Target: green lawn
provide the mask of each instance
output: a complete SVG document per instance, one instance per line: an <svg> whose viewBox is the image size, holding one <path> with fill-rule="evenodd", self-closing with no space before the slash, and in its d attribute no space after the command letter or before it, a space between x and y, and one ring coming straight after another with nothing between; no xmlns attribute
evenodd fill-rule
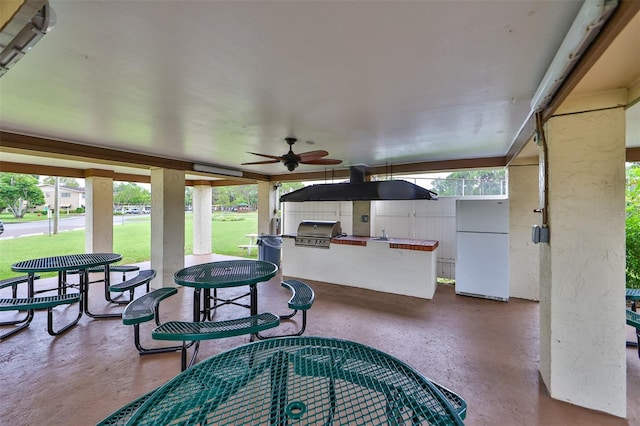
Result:
<svg viewBox="0 0 640 426"><path fill-rule="evenodd" d="M0 213L0 218L5 224L10 223L17 223L39 221L48 219L46 214L38 213L25 213L23 218L15 218L13 214L8 212L3 212L5 213ZM61 211L60 216L61 218L79 215L79 214L74 212L67 214Z"/></svg>
<svg viewBox="0 0 640 426"><path fill-rule="evenodd" d="M70 231L50 236L34 236L0 240L0 279L18 275L10 269L11 265L21 260L76 253L84 253L84 231ZM212 244L214 253L234 256L247 257L246 251L237 247L238 245L247 244L249 240L244 235L257 232L257 213L231 213L213 216L212 227ZM150 259L150 220L148 216L129 220L124 224L114 225L114 252L123 254L122 264L142 262ZM193 250L192 214L185 214L185 254L192 254ZM257 250L254 250L250 258L257 258Z"/></svg>

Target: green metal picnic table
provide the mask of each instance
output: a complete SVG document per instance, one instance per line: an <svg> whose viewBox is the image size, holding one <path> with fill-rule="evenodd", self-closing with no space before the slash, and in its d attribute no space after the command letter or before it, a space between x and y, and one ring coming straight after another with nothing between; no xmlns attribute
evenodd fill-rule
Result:
<svg viewBox="0 0 640 426"><path fill-rule="evenodd" d="M15 263L11 267L12 271L27 273L29 277L28 282L28 297L34 297L35 292L34 285L34 277L35 273L49 272L58 272L58 292L66 292L66 272L73 270L81 270L79 290L82 294L81 302L84 314L94 318L120 318L122 314L94 314L89 311L88 285L89 281L88 274L88 269L97 266L104 266L105 276L105 288L109 287L109 265L122 260L122 255L114 253L87 253L85 254L74 254L27 260Z"/></svg>
<svg viewBox="0 0 640 426"><path fill-rule="evenodd" d="M626 288L626 300L631 301L631 310L636 313L637 307L637 302L640 301L640 289L634 289ZM630 341L626 341L626 347L639 347L640 338L639 336L638 342ZM639 349L639 357L640 355L640 347Z"/></svg>
<svg viewBox="0 0 640 426"><path fill-rule="evenodd" d="M626 300L632 301L631 302L631 309L636 312L636 305L639 300L640 302L640 289L633 289L627 288L626 291Z"/></svg>
<svg viewBox="0 0 640 426"><path fill-rule="evenodd" d="M313 425L463 425L459 410L450 403L453 398L466 408L464 400L449 390L445 391L404 363L388 354L356 342L320 337L288 337L260 341L240 346L209 358L184 371L165 384L124 407L102 421L101 425L119 424L136 425L204 424L219 425Z"/></svg>
<svg viewBox="0 0 640 426"><path fill-rule="evenodd" d="M233 304L250 309L252 315L257 315L257 283L268 281L278 272L278 266L270 262L255 260L228 260L194 265L177 271L174 275L175 284L194 288L194 321L205 320L210 320L216 308L226 304ZM218 288L240 287L249 285L249 292L232 299L219 299L217 293ZM236 303L239 298L250 296L249 304ZM201 298L203 303L202 311L200 306ZM212 298L211 289L215 290ZM214 305L210 306L213 299Z"/></svg>

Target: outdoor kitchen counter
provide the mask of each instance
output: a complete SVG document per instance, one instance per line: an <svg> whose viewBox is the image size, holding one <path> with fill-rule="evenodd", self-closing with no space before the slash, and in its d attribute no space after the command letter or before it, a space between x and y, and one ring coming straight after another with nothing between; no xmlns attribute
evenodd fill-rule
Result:
<svg viewBox="0 0 640 426"><path fill-rule="evenodd" d="M281 267L284 275L304 279L312 280L428 299L433 299L436 288L438 241L395 238L384 240L368 237L345 236L332 238L329 248L295 246L294 235L283 235L282 258Z"/></svg>
<svg viewBox="0 0 640 426"><path fill-rule="evenodd" d="M340 237L331 238L331 244L339 244L348 245L365 246L368 244L380 244L387 243L391 249L402 249L424 251L433 251L438 247L439 243L438 241L430 240L421 240L402 238L389 238L385 240L373 237L345 236Z"/></svg>

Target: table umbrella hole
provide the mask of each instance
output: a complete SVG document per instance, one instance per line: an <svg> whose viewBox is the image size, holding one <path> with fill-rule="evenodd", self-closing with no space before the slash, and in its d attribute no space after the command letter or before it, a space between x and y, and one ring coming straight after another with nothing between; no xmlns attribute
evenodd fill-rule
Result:
<svg viewBox="0 0 640 426"><path fill-rule="evenodd" d="M288 404L285 409L285 412L287 416L293 419L297 419L301 418L306 411L306 406L303 402L299 401L295 401Z"/></svg>

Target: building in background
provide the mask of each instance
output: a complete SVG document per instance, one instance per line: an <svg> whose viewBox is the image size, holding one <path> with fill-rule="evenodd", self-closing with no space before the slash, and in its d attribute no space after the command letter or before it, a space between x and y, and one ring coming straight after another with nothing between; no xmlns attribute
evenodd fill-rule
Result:
<svg viewBox="0 0 640 426"><path fill-rule="evenodd" d="M61 210L67 210L71 211L76 209L85 207L85 192L84 188L72 188L61 186L59 188L59 207ZM45 206L51 209L55 207L55 185L45 184L38 185L44 195L45 201L45 205L37 208L36 210L43 210Z"/></svg>

